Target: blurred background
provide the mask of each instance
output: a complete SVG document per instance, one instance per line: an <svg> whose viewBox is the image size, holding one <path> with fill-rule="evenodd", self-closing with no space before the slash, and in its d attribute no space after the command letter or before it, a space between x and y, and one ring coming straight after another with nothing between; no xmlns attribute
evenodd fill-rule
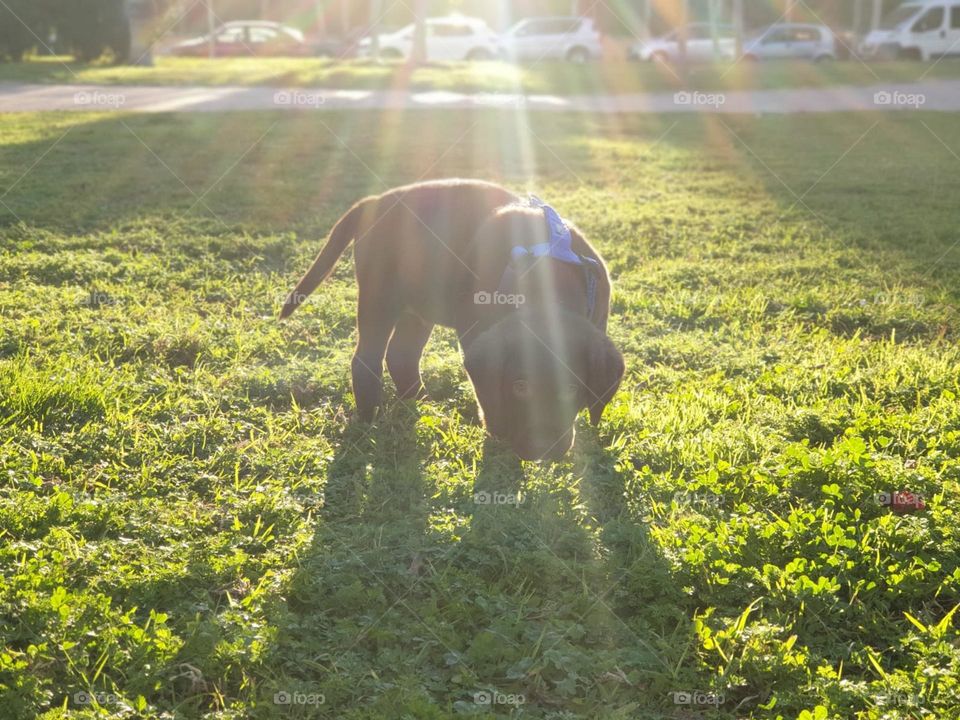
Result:
<svg viewBox="0 0 960 720"><path fill-rule="evenodd" d="M939 15L923 18L928 4L922 0L810 0L806 3L789 0L531 0L412 0L406 2L378 0L6 0L0 4L0 57L8 61L46 55L71 55L81 63L99 60L149 64L155 54L216 57L260 55L337 57L379 56L419 62L437 60L541 59L553 53L572 61L703 61L746 56L754 60L808 56L811 60L845 59L853 55L886 59L903 56L924 58L952 54L960 28L960 10L939 6Z"/></svg>

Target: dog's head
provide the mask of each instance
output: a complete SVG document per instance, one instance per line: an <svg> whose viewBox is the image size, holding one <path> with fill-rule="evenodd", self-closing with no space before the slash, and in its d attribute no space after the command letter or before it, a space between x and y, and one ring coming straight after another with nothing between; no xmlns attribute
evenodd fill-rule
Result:
<svg viewBox="0 0 960 720"><path fill-rule="evenodd" d="M479 335L465 350L465 366L476 391L487 430L493 435L509 443L520 457L528 460L559 459L571 448L574 438L574 420L581 409L589 409L591 421L595 426L619 386L624 370L624 362L621 354L607 337L584 317L558 310L554 312L514 312Z"/></svg>

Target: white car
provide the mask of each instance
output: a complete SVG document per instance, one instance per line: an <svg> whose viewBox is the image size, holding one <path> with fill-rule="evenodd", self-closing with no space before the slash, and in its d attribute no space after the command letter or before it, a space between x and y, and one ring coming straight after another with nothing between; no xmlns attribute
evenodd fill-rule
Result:
<svg viewBox="0 0 960 720"><path fill-rule="evenodd" d="M879 27L868 34L861 43L860 52L861 56L882 59L891 59L899 57L915 57L927 62L932 58L960 54L960 3L956 0L910 0L895 9L882 20Z"/></svg>
<svg viewBox="0 0 960 720"><path fill-rule="evenodd" d="M426 51L428 60L493 60L499 53L498 37L482 19L464 16L450 16L438 18L427 18L426 23ZM409 58L413 52L415 31L415 25L411 24L398 31L379 35L380 56L384 58ZM372 38L365 38L358 44L358 56L369 57L372 53Z"/></svg>
<svg viewBox="0 0 960 720"><path fill-rule="evenodd" d="M540 17L524 19L515 24L502 35L500 45L502 57L511 60L524 60L563 59L577 63L583 63L593 59L599 59L602 54L600 34L591 18L571 17Z"/></svg>
<svg viewBox="0 0 960 720"><path fill-rule="evenodd" d="M816 62L836 59L836 42L833 32L828 27L821 25L786 23L781 23L770 26L743 44L743 58L749 60L786 59L804 59Z"/></svg>
<svg viewBox="0 0 960 720"><path fill-rule="evenodd" d="M686 26L687 38L686 42L687 60L691 62L707 62L717 59L731 59L735 56L736 44L734 28L729 25L716 25L716 39L712 26L708 23L694 23ZM661 37L638 42L631 46L629 54L631 59L656 62L675 62L680 59L679 30L675 30Z"/></svg>

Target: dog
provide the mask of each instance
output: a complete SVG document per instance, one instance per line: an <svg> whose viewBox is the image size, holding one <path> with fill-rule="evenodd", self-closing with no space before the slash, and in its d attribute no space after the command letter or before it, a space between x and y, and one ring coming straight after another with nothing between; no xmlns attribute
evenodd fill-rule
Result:
<svg viewBox="0 0 960 720"><path fill-rule="evenodd" d="M415 183L360 200L336 223L319 255L285 300L279 318L286 318L327 278L351 241L354 245L358 301L357 320L358 340L351 366L353 390L360 420L371 421L381 401L384 358L400 399L425 397L418 363L435 324L455 328L463 351L465 368L475 390L485 427L490 434L508 443L519 457L526 460L555 460L564 456L573 444L575 417L586 408L595 426L620 385L625 370L623 357L606 334L611 292L610 276L601 257L574 226L560 218L554 209L534 197L528 200L496 184L477 180L450 179Z"/></svg>

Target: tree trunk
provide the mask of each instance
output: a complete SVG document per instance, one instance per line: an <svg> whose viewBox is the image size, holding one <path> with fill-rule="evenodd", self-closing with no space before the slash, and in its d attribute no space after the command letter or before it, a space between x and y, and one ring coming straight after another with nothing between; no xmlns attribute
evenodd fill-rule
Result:
<svg viewBox="0 0 960 720"><path fill-rule="evenodd" d="M874 0L873 4L871 22L871 30L875 30L879 28L882 16L883 0Z"/></svg>
<svg viewBox="0 0 960 720"><path fill-rule="evenodd" d="M213 0L207 0L206 4L207 8L207 25L209 42L208 40L208 54L209 58L214 58L216 55L216 39L213 32L216 30L216 19L213 4L214 4Z"/></svg>
<svg viewBox="0 0 960 720"><path fill-rule="evenodd" d="M650 26L652 18L652 6L653 0L644 0L643 7L641 39L648 40L651 36Z"/></svg>
<svg viewBox="0 0 960 720"><path fill-rule="evenodd" d="M426 15L428 8L427 0L415 0L413 9L415 18L415 26L413 42L413 46L410 58L410 62L414 64L419 64L427 61L428 57L427 39Z"/></svg>
<svg viewBox="0 0 960 720"><path fill-rule="evenodd" d="M689 0L681 0L680 5L680 19L678 31L678 52L681 66L685 69L687 65L687 43L688 29L687 27L689 15Z"/></svg>
<svg viewBox="0 0 960 720"><path fill-rule="evenodd" d="M325 3L319 0L316 4L315 17L312 27L316 35L322 38L326 38L328 29L327 28L325 9Z"/></svg>
<svg viewBox="0 0 960 720"><path fill-rule="evenodd" d="M735 41L735 59L739 59L743 53L744 27L744 13L743 0L732 0L732 23L734 27Z"/></svg>
<svg viewBox="0 0 960 720"><path fill-rule="evenodd" d="M340 0L339 6L339 10L341 30L341 37L345 37L348 35L350 28L350 0Z"/></svg>
<svg viewBox="0 0 960 720"><path fill-rule="evenodd" d="M712 43L712 52L714 63L720 59L719 28L719 0L709 0L708 9Z"/></svg>
<svg viewBox="0 0 960 720"><path fill-rule="evenodd" d="M379 59L380 55L379 27L380 23L380 16L382 12L382 4L383 0L371 0L370 5L370 22L368 30L371 40L371 54L373 58Z"/></svg>
<svg viewBox="0 0 960 720"><path fill-rule="evenodd" d="M852 24L852 31L855 36L859 36L862 31L863 7L863 0L854 0Z"/></svg>

